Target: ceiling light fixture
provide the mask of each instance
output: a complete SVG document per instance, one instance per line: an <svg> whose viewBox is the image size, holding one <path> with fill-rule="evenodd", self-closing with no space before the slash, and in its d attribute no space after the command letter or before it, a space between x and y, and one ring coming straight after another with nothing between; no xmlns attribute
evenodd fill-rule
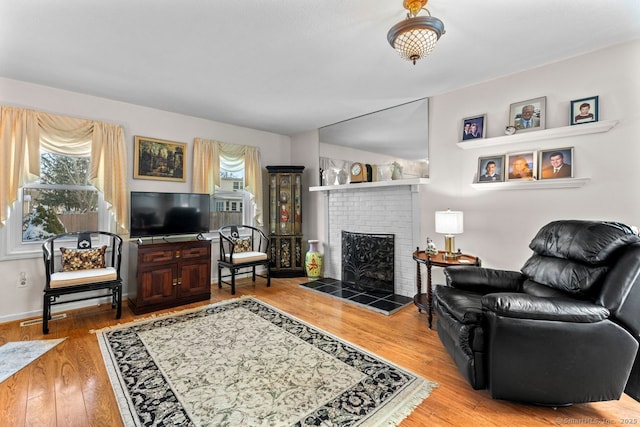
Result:
<svg viewBox="0 0 640 427"><path fill-rule="evenodd" d="M415 66L416 61L428 55L434 48L436 43L445 32L443 23L439 18L432 17L430 13L425 7L428 0L403 0L403 7L408 10L407 18L392 27L387 34L387 38L391 46L405 59L412 61ZM429 16L417 16L421 10L425 10Z"/></svg>

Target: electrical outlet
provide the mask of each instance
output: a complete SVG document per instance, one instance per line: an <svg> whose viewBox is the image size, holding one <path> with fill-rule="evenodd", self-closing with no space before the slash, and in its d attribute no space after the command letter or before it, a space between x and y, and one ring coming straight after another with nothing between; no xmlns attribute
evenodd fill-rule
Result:
<svg viewBox="0 0 640 427"><path fill-rule="evenodd" d="M20 272L20 277L18 283L18 287L21 288L27 287L28 283L27 284L26 272Z"/></svg>

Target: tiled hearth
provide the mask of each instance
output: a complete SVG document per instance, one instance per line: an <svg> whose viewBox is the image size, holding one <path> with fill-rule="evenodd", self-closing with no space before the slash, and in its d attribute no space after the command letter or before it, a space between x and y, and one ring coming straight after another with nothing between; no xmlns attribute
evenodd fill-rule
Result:
<svg viewBox="0 0 640 427"><path fill-rule="evenodd" d="M407 305L412 303L413 299L408 297L391 293L383 293L364 290L358 290L351 288L346 284L339 280L327 278L317 280L301 284L301 286L310 290L345 300L345 301L362 306L383 314L389 315L397 311Z"/></svg>

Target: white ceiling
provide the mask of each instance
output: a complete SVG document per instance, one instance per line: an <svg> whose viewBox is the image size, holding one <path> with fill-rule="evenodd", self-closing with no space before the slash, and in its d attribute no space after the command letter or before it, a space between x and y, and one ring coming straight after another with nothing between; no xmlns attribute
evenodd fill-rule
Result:
<svg viewBox="0 0 640 427"><path fill-rule="evenodd" d="M432 15L444 21L446 31L432 54L415 65L401 59L385 40L388 29L406 16L400 0L103 0L0 0L0 76L286 135L317 128L363 114L503 76L640 37L640 0L431 0L428 7Z"/></svg>

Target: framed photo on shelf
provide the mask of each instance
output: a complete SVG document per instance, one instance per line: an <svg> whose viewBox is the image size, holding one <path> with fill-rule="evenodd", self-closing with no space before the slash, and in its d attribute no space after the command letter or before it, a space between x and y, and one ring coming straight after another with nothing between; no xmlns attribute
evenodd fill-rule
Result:
<svg viewBox="0 0 640 427"><path fill-rule="evenodd" d="M570 106L570 121L571 125L575 125L594 122L598 122L598 96L594 96L590 97L571 101Z"/></svg>
<svg viewBox="0 0 640 427"><path fill-rule="evenodd" d="M464 141L472 139L476 139L485 138L486 120L486 114L465 118L462 121L460 132L460 141Z"/></svg>
<svg viewBox="0 0 640 427"><path fill-rule="evenodd" d="M537 173L536 162L536 151L526 151L528 152L511 153L507 154L507 162L506 160L507 170L506 179L507 181L522 180L532 180L536 179Z"/></svg>
<svg viewBox="0 0 640 427"><path fill-rule="evenodd" d="M483 183L504 182L504 165L505 155L496 155L498 156L479 157L478 161L477 178L477 183Z"/></svg>
<svg viewBox="0 0 640 427"><path fill-rule="evenodd" d="M541 130L545 129L545 122L546 110L545 112L546 96L532 99L511 104L510 107L509 120L509 124L514 127L517 133Z"/></svg>
<svg viewBox="0 0 640 427"><path fill-rule="evenodd" d="M134 179L145 179L186 182L186 162L187 144L139 136L134 136Z"/></svg>
<svg viewBox="0 0 640 427"><path fill-rule="evenodd" d="M541 150L539 153L539 175L540 179L548 179L569 178L573 178L573 170L575 166L574 157L574 147L566 147L564 148L560 148L548 150Z"/></svg>

